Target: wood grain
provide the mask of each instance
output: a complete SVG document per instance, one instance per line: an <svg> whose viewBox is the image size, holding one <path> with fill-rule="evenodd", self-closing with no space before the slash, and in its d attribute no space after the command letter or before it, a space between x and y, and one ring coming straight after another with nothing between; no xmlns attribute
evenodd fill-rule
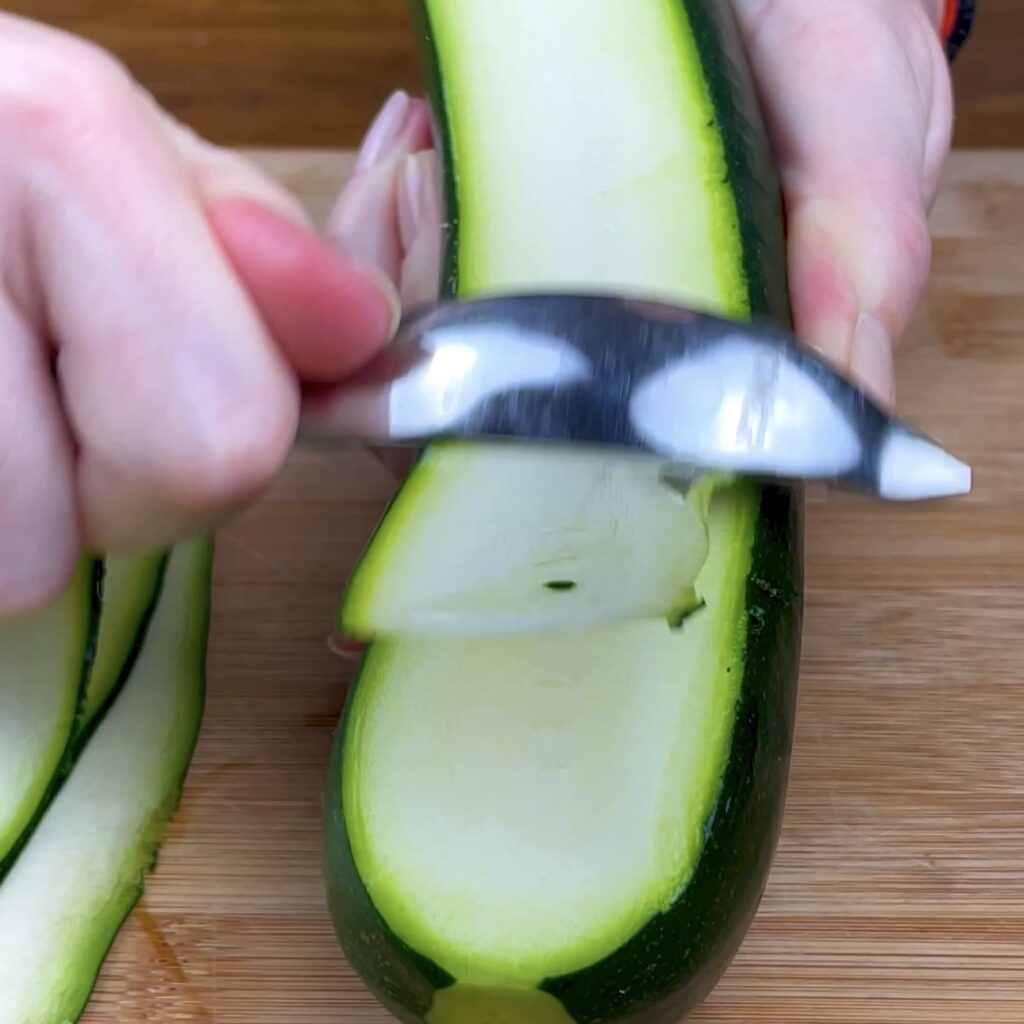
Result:
<svg viewBox="0 0 1024 1024"><path fill-rule="evenodd" d="M977 492L963 502L910 509L878 509L856 499L812 496L808 507L806 624L796 743L784 832L765 900L737 960L695 1019L712 1024L1016 1024L1024 1020L1024 576L1024 460L1019 405L1024 379L1020 271L1024 258L1024 155L957 155L933 218L937 247L933 288L901 353L902 408L975 463ZM207 716L181 811L143 901L116 943L85 1022L136 1024L385 1024L390 1019L370 998L337 949L325 910L320 865L320 803L329 744L351 670L324 646L337 592L395 483L379 464L359 453L330 457L299 450L273 491L220 535L217 548ZM260 161L322 211L348 164L343 154L259 154Z"/></svg>
<svg viewBox="0 0 1024 1024"><path fill-rule="evenodd" d="M380 102L394 87L418 88L420 78L407 0L150 0L132 5L110 0L10 0L3 8L89 37L117 54L168 109L214 141L233 146L354 147ZM1024 68L1018 54L1024 32L1024 4L1019 0L981 0L975 31L954 67L957 101L956 145L964 147L1024 146Z"/></svg>

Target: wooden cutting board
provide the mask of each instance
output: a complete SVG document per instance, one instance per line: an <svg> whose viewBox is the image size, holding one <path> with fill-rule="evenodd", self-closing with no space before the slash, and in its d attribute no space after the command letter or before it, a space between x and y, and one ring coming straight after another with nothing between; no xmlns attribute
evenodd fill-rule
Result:
<svg viewBox="0 0 1024 1024"><path fill-rule="evenodd" d="M809 497L805 639L796 743L783 837L761 911L733 967L694 1019L717 1024L988 1024L1024 1022L1024 243L1024 153L957 153L934 214L935 262L931 291L900 355L900 406L976 466L976 493L965 501L923 508L881 508L834 495ZM389 1021L345 963L325 912L320 863L320 804L329 747L351 669L325 648L337 593L396 482L369 456L297 453L270 494L218 536L206 720L182 806L143 900L112 950L86 1020L88 1024L385 1024ZM260 162L302 195L316 216L322 215L351 164L346 153L257 153Z"/></svg>

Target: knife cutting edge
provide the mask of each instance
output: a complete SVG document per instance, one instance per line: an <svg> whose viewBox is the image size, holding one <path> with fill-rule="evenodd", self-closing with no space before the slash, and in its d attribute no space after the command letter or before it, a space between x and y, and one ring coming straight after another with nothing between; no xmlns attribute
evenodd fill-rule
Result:
<svg viewBox="0 0 1024 1024"><path fill-rule="evenodd" d="M964 495L972 489L972 469L914 426L889 413L784 328L763 321L740 322L666 302L601 294L516 294L446 301L414 313L404 320L392 344L338 390L315 399L301 426L304 438L385 446L415 446L445 438L601 446L661 459L672 474L722 471L787 481L820 481L887 501L910 501Z"/></svg>

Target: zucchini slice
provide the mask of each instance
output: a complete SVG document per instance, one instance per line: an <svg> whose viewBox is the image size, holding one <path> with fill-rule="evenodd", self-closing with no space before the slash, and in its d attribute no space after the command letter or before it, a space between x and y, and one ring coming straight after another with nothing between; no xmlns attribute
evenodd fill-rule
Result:
<svg viewBox="0 0 1024 1024"><path fill-rule="evenodd" d="M519 446L494 447L483 460L474 445L438 444L422 457L409 483L402 488L350 584L342 606L339 627L343 634L362 639L389 634L486 633L577 628L627 618L676 619L694 606L694 582L708 554L707 528L700 509L661 477L658 465L637 459L598 459L569 450L553 451L544 458L549 472L557 476L559 486L538 490L536 454ZM492 488L496 475L503 481L499 489Z"/></svg>
<svg viewBox="0 0 1024 1024"><path fill-rule="evenodd" d="M542 548L544 530L569 530L586 519L578 504L560 498L566 473L550 453L519 451L514 482L494 463L497 446L432 447L411 472L356 570L341 616L372 633L337 733L325 804L325 861L330 908L342 947L369 987L401 1020L439 1024L552 1024L679 1019L703 998L737 950L760 899L780 826L787 779L799 655L802 580L800 494L742 479L713 481L687 503L706 512L708 548L696 565L673 517L660 515L661 494L627 483L631 508L616 552L584 554L575 569L599 588L585 616L540 624L542 602L575 593L538 594L528 556ZM419 31L445 164L448 237L444 294L598 288L679 301L737 318L761 316L789 321L782 210L774 168L730 5L712 0L418 0ZM480 578L503 559L483 547L470 559L474 528L492 540L516 535L509 580L531 600L516 603L517 629L487 636L470 611L494 612L480 601L456 621L413 621L412 611L437 610L449 592L483 595ZM704 603L697 613L665 622L666 568ZM615 461L588 452L587 473L615 472ZM662 551L662 563L635 554Z"/></svg>
<svg viewBox="0 0 1024 1024"><path fill-rule="evenodd" d="M161 551L142 555L109 555L104 558L101 596L102 610L95 657L85 694L81 728L86 731L106 705L129 669L145 632L145 626L155 602L166 557Z"/></svg>
<svg viewBox="0 0 1024 1024"><path fill-rule="evenodd" d="M157 553L138 556L109 556L102 559L83 558L75 577L60 598L39 612L0 623L0 877L8 870L48 804L126 672L139 645L157 590L165 555Z"/></svg>
<svg viewBox="0 0 1024 1024"><path fill-rule="evenodd" d="M98 617L97 568L92 558L83 558L74 577L59 598L37 611L0 621L0 877L13 860L22 838L36 818L66 760L77 721L77 713L91 662L91 648Z"/></svg>
<svg viewBox="0 0 1024 1024"><path fill-rule="evenodd" d="M100 967L122 923L140 895L145 874L152 864L165 826L174 811L198 734L203 706L211 556L209 540L187 541L172 551L159 599L136 662L119 695L109 708L0 889L0 988L3 1024L52 1024L77 1020L92 992Z"/></svg>

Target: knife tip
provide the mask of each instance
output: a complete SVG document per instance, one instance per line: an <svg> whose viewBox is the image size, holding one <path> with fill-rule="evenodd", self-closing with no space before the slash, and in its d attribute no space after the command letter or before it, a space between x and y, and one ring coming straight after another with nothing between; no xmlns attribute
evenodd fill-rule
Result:
<svg viewBox="0 0 1024 1024"><path fill-rule="evenodd" d="M928 500L966 495L971 492L973 485L973 473L971 467L931 440L903 431L897 431L889 435L880 454L878 473L878 488L881 498L897 501Z"/></svg>

